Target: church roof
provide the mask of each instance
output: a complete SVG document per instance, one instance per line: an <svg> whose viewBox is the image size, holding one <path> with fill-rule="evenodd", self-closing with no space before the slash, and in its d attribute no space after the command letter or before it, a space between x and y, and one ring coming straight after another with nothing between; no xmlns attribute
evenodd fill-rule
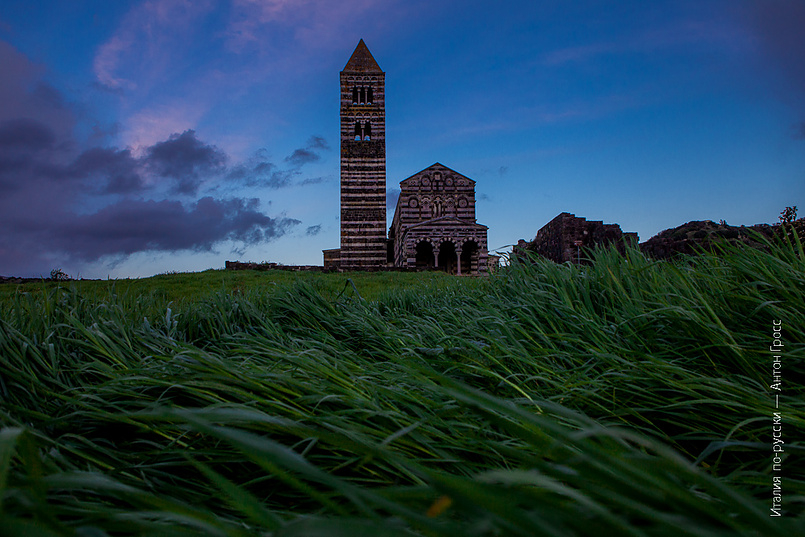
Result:
<svg viewBox="0 0 805 537"><path fill-rule="evenodd" d="M343 72L365 73L383 73L383 72L372 55L362 38L343 70Z"/></svg>
<svg viewBox="0 0 805 537"><path fill-rule="evenodd" d="M438 162L424 169L401 181L400 183L401 185L414 179L425 173L431 173L436 171L445 172L449 172L455 175L468 181L473 185L477 182L460 173Z"/></svg>

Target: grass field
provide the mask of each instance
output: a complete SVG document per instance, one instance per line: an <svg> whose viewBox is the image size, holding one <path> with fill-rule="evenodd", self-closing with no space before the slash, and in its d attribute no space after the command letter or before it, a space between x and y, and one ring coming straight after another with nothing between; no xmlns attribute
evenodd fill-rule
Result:
<svg viewBox="0 0 805 537"><path fill-rule="evenodd" d="M805 425L805 255L799 243L772 247L771 252L734 248L673 263L650 261L634 250L624 258L611 251L597 251L591 266L577 267L541 261L515 263L488 278L454 278L439 274L204 273L167 275L143 280L70 283L57 287L42 283L0 289L0 535L232 535L320 536L405 535L451 536L522 535L805 535L805 479L802 462ZM780 322L780 368L774 369L774 322ZM775 372L783 382L773 390Z"/></svg>
<svg viewBox="0 0 805 537"><path fill-rule="evenodd" d="M156 306L164 309L166 303L193 302L207 298L214 293L237 294L245 292L268 292L278 287L302 283L309 284L326 298L333 298L343 291L346 280L351 280L355 283L361 297L370 300L378 299L384 291L428 287L451 281L451 277L442 272L409 273L403 272L352 273L346 274L278 270L262 271L246 270L242 271L208 270L203 272L162 274L148 278L108 280L82 280L59 282L46 280L29 282L22 284L0 284L0 303L12 301L16 294L39 295L50 292L56 288L66 288L88 298L103 300L110 296L146 298Z"/></svg>

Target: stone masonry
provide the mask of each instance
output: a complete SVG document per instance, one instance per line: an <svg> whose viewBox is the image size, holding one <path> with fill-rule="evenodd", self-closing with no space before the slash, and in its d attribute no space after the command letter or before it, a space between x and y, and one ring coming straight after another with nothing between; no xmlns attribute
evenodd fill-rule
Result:
<svg viewBox="0 0 805 537"><path fill-rule="evenodd" d="M340 270L363 270L381 267L387 265L386 227L386 159L385 136L385 75L362 40L361 40L340 75L340 183L341 227Z"/></svg>
<svg viewBox="0 0 805 537"><path fill-rule="evenodd" d="M636 245L638 241L637 233L624 233L618 224L605 224L601 221L588 221L571 213L563 212L557 216L538 231L536 237L530 242L521 241L518 246L527 250L535 252L558 263L569 262L577 263L582 250L603 245L615 244L619 251L624 252L624 241L631 241Z"/></svg>
<svg viewBox="0 0 805 537"><path fill-rule="evenodd" d="M487 271L487 227L476 222L475 207L475 181L436 162L428 168L400 182L401 191L395 211L389 236L393 243L394 266L424 269L440 269L457 275L482 273Z"/></svg>
<svg viewBox="0 0 805 537"><path fill-rule="evenodd" d="M477 223L475 213L475 182L468 178L438 163L400 182L401 191L388 240L386 235L385 76L362 39L340 74L340 139L341 155L340 186L341 248L323 251L324 268L343 271L388 269L411 270L439 269L454 274L477 274L487 271L487 227Z"/></svg>

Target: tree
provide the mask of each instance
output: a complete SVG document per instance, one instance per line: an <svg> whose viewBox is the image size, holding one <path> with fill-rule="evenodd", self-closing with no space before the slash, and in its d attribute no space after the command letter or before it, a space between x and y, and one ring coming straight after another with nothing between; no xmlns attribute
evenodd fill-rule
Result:
<svg viewBox="0 0 805 537"><path fill-rule="evenodd" d="M781 224L793 224L797 217L797 206L790 207L786 207L780 214L779 220Z"/></svg>

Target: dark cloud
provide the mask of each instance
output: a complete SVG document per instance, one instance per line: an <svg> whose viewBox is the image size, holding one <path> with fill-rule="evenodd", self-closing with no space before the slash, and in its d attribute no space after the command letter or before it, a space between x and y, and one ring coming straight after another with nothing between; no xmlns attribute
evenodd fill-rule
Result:
<svg viewBox="0 0 805 537"><path fill-rule="evenodd" d="M292 179L299 172L285 170L281 170L272 173L268 179L261 186L274 189L286 187L291 185Z"/></svg>
<svg viewBox="0 0 805 537"><path fill-rule="evenodd" d="M320 160L319 150L328 150L329 147L323 137L313 135L308 141L305 147L297 149L283 161L288 165L282 168L269 161L265 149L261 149L252 157L245 162L231 167L226 176L229 181L240 183L244 186L274 189L289 187L295 184L302 185L316 184L325 181L322 177L304 179L296 183L293 179L301 174L300 168L307 164Z"/></svg>
<svg viewBox="0 0 805 537"><path fill-rule="evenodd" d="M298 168L306 164L320 160L321 157L318 152L318 151L330 149L324 138L319 136L312 136L308 141L305 147L297 149L288 157L284 160L292 166Z"/></svg>
<svg viewBox="0 0 805 537"><path fill-rule="evenodd" d="M320 225L309 226L306 231L306 235L310 236L314 236L319 234L322 230L322 226L319 224Z"/></svg>
<svg viewBox="0 0 805 537"><path fill-rule="evenodd" d="M205 144L197 139L193 130L188 130L181 134L173 134L167 141L159 142L148 148L146 157L149 167L153 172L176 181L173 190L178 193L191 195L195 194L204 178L224 171L227 160L226 154L215 146Z"/></svg>
<svg viewBox="0 0 805 537"><path fill-rule="evenodd" d="M287 187L292 184L292 178L299 173L292 170L280 170L273 164L264 159L261 151L257 155L245 163L237 165L231 168L227 175L227 180L238 182L244 186L251 187L275 189Z"/></svg>
<svg viewBox="0 0 805 537"><path fill-rule="evenodd" d="M38 150L50 148L53 146L56 140L56 136L50 128L38 121L26 118L15 118L0 123L0 151L6 151L10 149Z"/></svg>
<svg viewBox="0 0 805 537"><path fill-rule="evenodd" d="M330 150L329 146L326 141L323 137L314 135L308 141L308 148L313 149L326 150Z"/></svg>
<svg viewBox="0 0 805 537"><path fill-rule="evenodd" d="M55 88L49 84L40 81L36 84L31 92L32 97L34 102L39 105L43 105L51 107L55 109L61 109L66 110L69 108L62 94Z"/></svg>
<svg viewBox="0 0 805 537"><path fill-rule="evenodd" d="M66 163L53 147L55 138L46 126L33 121L14 120L0 123L0 181L4 194L0 199L0 228L8 231L0 236L0 274L19 275L47 274L52 266L68 267L70 263L123 261L130 254L152 251L211 251L216 244L227 242L248 246L271 241L285 234L301 222L289 217L270 217L261 210L257 199L203 197L195 202L185 203L170 199L160 199L165 192L154 186L155 167L181 187L183 181L193 187L184 190L188 193L225 170L226 155L213 146L203 143L190 131L156 144L138 158L128 149L97 147L86 149ZM230 174L248 173L251 180L278 187L289 183L295 171L277 170L267 161L252 162L250 168L230 170ZM142 199L147 192L154 199Z"/></svg>
<svg viewBox="0 0 805 537"><path fill-rule="evenodd" d="M139 160L134 158L129 149L121 150L114 148L92 148L83 152L70 167L70 172L74 177L89 178L97 178L103 184L100 192L118 194L141 192L145 187L142 171L142 165Z"/></svg>
<svg viewBox="0 0 805 537"><path fill-rule="evenodd" d="M319 184L324 182L328 179L324 177L313 177L311 178L307 178L299 182L299 185L306 186L306 185L310 185Z"/></svg>
<svg viewBox="0 0 805 537"><path fill-rule="evenodd" d="M127 200L106 207L92 214L77 216L59 228L54 238L71 257L87 261L95 260L106 255L126 255L146 251L172 251L183 250L210 251L215 244L229 240L251 245L269 241L283 235L300 222L290 218L272 218L260 212L258 199L239 199L217 200L207 196L188 207L175 200L150 201L142 200Z"/></svg>
<svg viewBox="0 0 805 537"><path fill-rule="evenodd" d="M120 131L120 126L117 122L110 125L102 125L99 123L94 123L91 128L90 141L97 143L98 142L107 140L117 135Z"/></svg>
<svg viewBox="0 0 805 537"><path fill-rule="evenodd" d="M70 138L75 124L75 116L60 92L40 79L45 71L42 66L35 64L7 42L0 40L0 63L2 70L0 77L0 123L23 118L34 121L47 126L54 136L54 142Z"/></svg>
<svg viewBox="0 0 805 537"><path fill-rule="evenodd" d="M117 260L138 252L159 251L210 251L216 244L230 241L247 246L271 241L285 234L301 222L289 217L271 217L260 210L259 199L215 199L208 196L187 204L171 199L142 199L141 194L148 192L159 198L159 194L145 185L145 177L151 163L148 157L137 160L128 149L92 148L81 152L68 166L45 161L19 167L19 173L0 175L4 192L0 199L0 228L7 231L0 235L0 274L19 275L47 274L52 265L66 267L71 263ZM41 146L44 139L32 137L34 146ZM109 203L107 196L114 193L116 201ZM10 176L14 182L5 189Z"/></svg>
<svg viewBox="0 0 805 537"><path fill-rule="evenodd" d="M294 166L299 167L303 166L305 164L317 161L321 158L319 155L308 149L302 148L300 149L296 149L291 156L287 157L285 160Z"/></svg>
<svg viewBox="0 0 805 537"><path fill-rule="evenodd" d="M6 196L8 190L16 190L20 188L20 182L29 171L40 166L38 159L42 153L52 149L56 141L56 136L52 129L38 121L26 118L18 118L4 121L0 121L0 185Z"/></svg>
<svg viewBox="0 0 805 537"><path fill-rule="evenodd" d="M258 199L244 199L237 196L171 199L171 194L193 195L204 187L213 192L217 181L230 176L240 184L278 188L290 185L299 168L279 169L262 156L232 167L226 152L198 138L193 130L178 133L145 149L139 156L127 148L87 145L109 139L115 132L91 127L88 142L75 139L78 114L73 111L77 105L64 98L58 90L40 80L45 71L8 44L0 40L0 63L4 69L0 81L0 230L0 274L24 276L46 275L57 265L74 274L82 263L123 261L131 254L154 251L210 251L219 244L249 246L274 240L301 223L287 216L271 217L263 212ZM327 146L314 136L308 143L311 152ZM80 117L92 124L83 112Z"/></svg>

